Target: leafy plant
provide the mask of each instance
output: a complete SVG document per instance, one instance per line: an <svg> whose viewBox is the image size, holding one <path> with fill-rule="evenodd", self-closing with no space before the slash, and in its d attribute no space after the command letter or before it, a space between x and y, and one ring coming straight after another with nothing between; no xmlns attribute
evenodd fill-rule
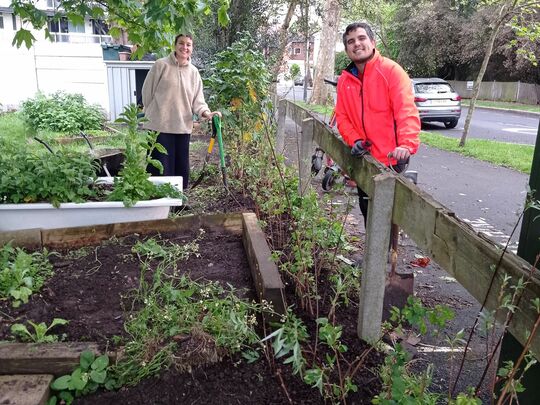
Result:
<svg viewBox="0 0 540 405"><path fill-rule="evenodd" d="M22 304L28 302L30 295L34 292L39 291L45 280L52 272L52 267L47 258L49 253L45 250L43 253L37 252L31 253L26 253L23 249L12 247L11 242L0 248L0 300L11 299L13 307L18 307Z"/></svg>
<svg viewBox="0 0 540 405"><path fill-rule="evenodd" d="M26 122L31 129L35 131L46 130L60 132L77 133L82 130L96 129L100 128L105 119L104 111L97 105L89 105L81 94L71 94L60 91L48 96L39 92L35 98L27 100L22 103L22 114Z"/></svg>
<svg viewBox="0 0 540 405"><path fill-rule="evenodd" d="M61 401L68 405L72 403L76 398L96 391L99 387L103 386L107 389L112 389L115 385L115 380L111 378L108 371L109 365L109 358L106 354L96 357L93 352L87 350L81 353L79 365L71 374L66 375L56 378L51 384L51 389L57 392L52 396L47 403L49 405L55 405Z"/></svg>
<svg viewBox="0 0 540 405"><path fill-rule="evenodd" d="M50 325L48 327L45 322L41 322L37 324L29 320L28 324L33 328L34 332L29 331L26 325L18 323L11 325L11 332L15 335L19 335L23 341L30 341L36 343L46 343L57 342L60 336L52 334L48 334L49 331L56 326L66 325L69 321L59 318L54 318Z"/></svg>
<svg viewBox="0 0 540 405"><path fill-rule="evenodd" d="M92 179L96 179L97 164L88 153L77 153L62 151L53 154L45 151L39 154L21 146L17 147L13 146L10 153L0 153L0 203L23 203L48 202L57 207L63 202L83 202L89 198L96 196L96 191L91 187Z"/></svg>
<svg viewBox="0 0 540 405"><path fill-rule="evenodd" d="M182 193L169 183L160 184L156 185L149 180L150 174L146 171L148 163L161 170L162 172L163 168L160 162L151 158L151 153L154 148L163 153L167 153L166 149L157 142L157 133L151 131L147 131L143 139L140 139L140 135L137 129L140 123L144 122L144 117L138 117L138 107L134 104L129 104L116 121L127 125L127 133L125 136L125 159L119 174L114 180L114 189L107 198L111 201L123 201L124 205L128 207L134 205L137 201L155 198L170 197L182 198Z"/></svg>

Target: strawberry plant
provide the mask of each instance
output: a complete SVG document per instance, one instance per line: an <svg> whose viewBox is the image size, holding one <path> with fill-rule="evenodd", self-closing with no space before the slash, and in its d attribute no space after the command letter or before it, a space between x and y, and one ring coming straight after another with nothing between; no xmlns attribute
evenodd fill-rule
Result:
<svg viewBox="0 0 540 405"><path fill-rule="evenodd" d="M51 397L47 403L49 405L55 405L59 403L71 404L76 398L96 391L99 387L103 386L108 389L113 389L115 382L108 374L109 363L109 359L107 355L103 355L96 357L94 353L88 350L81 353L79 365L71 374L62 376L54 380L51 384L51 389L57 392Z"/></svg>

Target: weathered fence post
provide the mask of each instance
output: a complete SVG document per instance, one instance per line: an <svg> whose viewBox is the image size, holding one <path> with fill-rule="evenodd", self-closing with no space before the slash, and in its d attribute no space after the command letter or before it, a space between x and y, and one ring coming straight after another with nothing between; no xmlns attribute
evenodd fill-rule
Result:
<svg viewBox="0 0 540 405"><path fill-rule="evenodd" d="M313 144L313 118L307 118L302 120L302 125L300 137L299 154L299 160L298 164L299 170L299 194L303 195L311 180L311 156L314 149Z"/></svg>
<svg viewBox="0 0 540 405"><path fill-rule="evenodd" d="M280 100L278 106L278 111L277 126L276 137L275 150L277 154L282 154L284 150L285 138L285 127L287 107L287 100Z"/></svg>
<svg viewBox="0 0 540 405"><path fill-rule="evenodd" d="M394 201L395 181L393 174L383 173L373 177L374 186L368 209L368 217L366 229L366 240L364 252L364 259L359 300L359 310L357 330L358 336L367 342L374 343L380 338L384 295L388 262L388 256L393 205Z"/></svg>

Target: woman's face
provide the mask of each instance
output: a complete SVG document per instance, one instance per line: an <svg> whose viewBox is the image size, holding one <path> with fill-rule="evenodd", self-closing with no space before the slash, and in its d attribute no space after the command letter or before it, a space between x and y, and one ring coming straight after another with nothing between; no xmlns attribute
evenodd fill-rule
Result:
<svg viewBox="0 0 540 405"><path fill-rule="evenodd" d="M179 63L183 64L187 62L191 56L193 48L193 44L191 38L184 36L182 36L177 39L175 46L176 57Z"/></svg>

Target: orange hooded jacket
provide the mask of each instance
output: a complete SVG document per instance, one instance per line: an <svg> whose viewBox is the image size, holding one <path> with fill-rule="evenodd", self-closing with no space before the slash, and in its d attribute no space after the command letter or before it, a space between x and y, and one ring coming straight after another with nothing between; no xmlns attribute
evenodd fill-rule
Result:
<svg viewBox="0 0 540 405"><path fill-rule="evenodd" d="M373 56L366 64L362 80L352 74L353 62L343 71L338 81L337 90L337 101L335 110L338 129L345 142L351 146L358 140L368 140L371 144L369 151L373 157L385 165L397 163L395 159L388 159L387 155L398 146L406 148L413 154L417 151L420 142L418 136L421 126L418 111L414 102L414 97L410 79L405 71L395 62L382 56L376 49Z"/></svg>

